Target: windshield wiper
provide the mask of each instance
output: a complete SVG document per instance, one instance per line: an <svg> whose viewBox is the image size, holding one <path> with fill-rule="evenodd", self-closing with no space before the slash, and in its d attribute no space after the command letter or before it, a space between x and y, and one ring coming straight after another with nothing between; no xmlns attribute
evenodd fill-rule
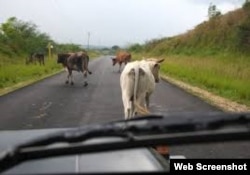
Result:
<svg viewBox="0 0 250 175"><path fill-rule="evenodd" d="M141 147L151 147L159 145L166 145L170 146L175 145L215 142L225 141L250 140L250 113L244 113L237 114L233 113L220 113L198 114L190 113L185 115L179 114L168 116L146 116L124 121L124 120L102 124L92 125L57 133L52 134L18 145L12 149L4 152L0 156L0 173L24 161L35 159L69 155L107 151ZM103 138L107 138L106 141L101 141L90 143L86 142L92 139ZM64 145L58 146L52 146L57 143L65 143ZM114 137L120 139L111 139L108 137Z"/></svg>

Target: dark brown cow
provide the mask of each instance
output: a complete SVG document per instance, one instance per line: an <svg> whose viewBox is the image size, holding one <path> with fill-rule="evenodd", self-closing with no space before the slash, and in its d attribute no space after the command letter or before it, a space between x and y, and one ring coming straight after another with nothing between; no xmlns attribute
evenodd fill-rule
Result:
<svg viewBox="0 0 250 175"><path fill-rule="evenodd" d="M84 76L85 81L84 82L84 86L86 86L88 85L87 80L87 74L92 74L92 72L88 70L89 57L87 53L83 52L78 52L76 53L68 53L58 54L58 56L57 63L61 63L66 69L68 73L67 79L65 83L68 84L69 82L69 78L71 78L71 83L69 84L73 85L74 84L73 79L72 73L73 69L75 71L82 72Z"/></svg>
<svg viewBox="0 0 250 175"><path fill-rule="evenodd" d="M45 58L44 54L40 53L31 53L30 55L26 60L26 64L34 63L35 65L38 61L40 65L44 65L45 63L44 62Z"/></svg>
<svg viewBox="0 0 250 175"><path fill-rule="evenodd" d="M119 51L116 55L116 57L112 58L112 62L114 67L117 62L119 64L119 68L118 72L121 72L121 66L123 62L125 65L129 62L131 61L131 54L125 51Z"/></svg>

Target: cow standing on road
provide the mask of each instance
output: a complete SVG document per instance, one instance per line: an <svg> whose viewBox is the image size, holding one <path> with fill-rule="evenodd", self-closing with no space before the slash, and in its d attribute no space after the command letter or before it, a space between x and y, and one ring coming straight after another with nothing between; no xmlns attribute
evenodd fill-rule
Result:
<svg viewBox="0 0 250 175"><path fill-rule="evenodd" d="M84 82L84 86L86 86L88 85L87 80L87 74L92 74L92 72L88 70L89 57L87 53L83 52L79 52L75 53L70 53L58 54L58 58L57 63L62 63L62 64L66 69L68 73L67 78L68 79L64 82L67 84L69 83L69 78L70 80L70 84L72 85L74 84L73 79L72 70L80 72L79 71L83 73L83 76L85 80Z"/></svg>
<svg viewBox="0 0 250 175"><path fill-rule="evenodd" d="M143 114L148 114L149 104L149 99L155 88L155 83L159 83L159 72L160 66L159 64L165 59L159 59L161 60L156 59L152 58L154 59L143 59L145 60L131 62L126 65L120 77L120 83L122 94L122 98L124 107L124 111L125 119L129 119L133 117L138 113Z"/></svg>
<svg viewBox="0 0 250 175"><path fill-rule="evenodd" d="M116 55L116 57L112 58L112 62L114 67L117 62L119 64L119 68L118 72L121 72L121 66L123 62L125 65L129 62L131 61L131 54L125 51L119 51Z"/></svg>

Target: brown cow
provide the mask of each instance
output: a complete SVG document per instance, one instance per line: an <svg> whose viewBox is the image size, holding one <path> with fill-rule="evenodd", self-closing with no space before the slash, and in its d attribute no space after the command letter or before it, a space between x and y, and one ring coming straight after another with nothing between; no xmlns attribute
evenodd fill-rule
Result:
<svg viewBox="0 0 250 175"><path fill-rule="evenodd" d="M92 72L88 70L89 57L87 53L83 52L79 52L75 53L68 53L58 54L58 58L57 63L62 63L62 64L66 69L68 73L67 79L65 83L68 84L69 82L69 78L71 78L71 83L69 84L73 85L74 84L73 81L72 70L80 72L79 71L83 73L85 79L84 86L86 86L88 85L87 80L87 73L92 74Z"/></svg>
<svg viewBox="0 0 250 175"><path fill-rule="evenodd" d="M125 51L119 51L116 55L116 57L112 58L113 65L114 67L117 62L119 64L119 68L118 72L121 72L121 66L123 62L125 65L129 62L131 61L131 54Z"/></svg>

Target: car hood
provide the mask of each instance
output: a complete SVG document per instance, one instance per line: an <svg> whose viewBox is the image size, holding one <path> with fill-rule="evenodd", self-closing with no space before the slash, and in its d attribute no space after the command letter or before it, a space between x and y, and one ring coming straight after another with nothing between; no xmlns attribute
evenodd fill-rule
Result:
<svg viewBox="0 0 250 175"><path fill-rule="evenodd" d="M45 173L62 173L95 172L125 172L158 171L163 171L167 166L162 164L161 157L154 152L154 150L147 148L136 148L138 149L133 149L114 151L101 152L95 153L83 154L68 156L63 156L51 158L47 158L35 160L24 162L18 165L13 168L6 171L2 174L14 174ZM29 140L38 138L38 137L54 133L60 131L68 130L66 129L36 129L34 130L0 131L0 153L9 149L16 145L21 144ZM101 141L99 139L95 139L91 141L97 141Z"/></svg>

